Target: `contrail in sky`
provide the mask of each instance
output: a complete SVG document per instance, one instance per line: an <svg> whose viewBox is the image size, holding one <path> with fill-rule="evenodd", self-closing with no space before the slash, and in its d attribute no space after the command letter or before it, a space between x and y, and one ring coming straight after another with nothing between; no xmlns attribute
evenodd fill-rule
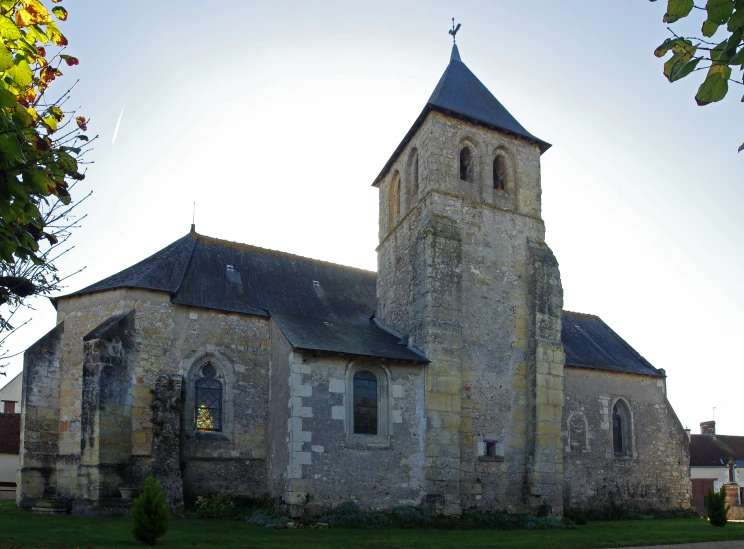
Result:
<svg viewBox="0 0 744 549"><path fill-rule="evenodd" d="M124 106L123 105L117 122L113 136L112 142L112 146L114 144L117 137L124 110Z"/></svg>

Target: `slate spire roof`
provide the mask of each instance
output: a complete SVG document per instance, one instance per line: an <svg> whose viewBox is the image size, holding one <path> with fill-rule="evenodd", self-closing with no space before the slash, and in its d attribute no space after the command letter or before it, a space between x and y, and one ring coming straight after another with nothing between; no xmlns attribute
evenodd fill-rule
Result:
<svg viewBox="0 0 744 549"><path fill-rule="evenodd" d="M509 112L462 61L457 46L453 45L449 63L423 110L415 122L375 180L373 185L377 185L390 169L393 163L411 139L425 119L429 112L436 111L524 139L538 145L541 152L545 152L551 145L528 132Z"/></svg>

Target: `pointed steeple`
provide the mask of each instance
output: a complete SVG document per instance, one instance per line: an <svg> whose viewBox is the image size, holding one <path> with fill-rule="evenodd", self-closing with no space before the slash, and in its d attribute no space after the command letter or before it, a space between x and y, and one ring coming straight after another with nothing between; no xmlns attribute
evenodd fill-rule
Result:
<svg viewBox="0 0 744 549"><path fill-rule="evenodd" d="M459 51L456 44L453 44L450 61L451 60L461 61Z"/></svg>
<svg viewBox="0 0 744 549"><path fill-rule="evenodd" d="M453 45L450 62L430 98L426 107L447 111L474 122L483 124L498 130L503 130L516 136L525 138L537 144L543 152L549 148L549 144L537 138L528 132L508 111L480 81L461 60L457 46Z"/></svg>
<svg viewBox="0 0 744 549"><path fill-rule="evenodd" d="M423 122L429 112L433 110L524 139L536 144L543 154L551 145L528 132L491 93L462 61L457 45L453 44L449 63L422 112L394 153L374 182L375 186L384 178L392 164Z"/></svg>

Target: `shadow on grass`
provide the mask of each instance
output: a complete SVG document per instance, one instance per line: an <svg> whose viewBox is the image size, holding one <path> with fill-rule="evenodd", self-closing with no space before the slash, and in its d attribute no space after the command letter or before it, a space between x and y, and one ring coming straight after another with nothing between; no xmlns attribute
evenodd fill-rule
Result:
<svg viewBox="0 0 744 549"><path fill-rule="evenodd" d="M744 539L744 524L732 523L723 528L713 528L705 521L698 519L666 519L610 522L593 522L571 530L505 531L480 530L454 531L419 530L355 530L349 529L268 531L243 521L226 521L172 518L169 532L159 541L158 548L241 548L257 546L271 548L381 548L426 547L438 548L459 547L478 548L495 547L510 548L581 549ZM83 548L104 549L146 547L136 541L131 533L131 518L101 518L95 519L66 516L43 516L16 509L12 502L0 502L0 549L54 549Z"/></svg>

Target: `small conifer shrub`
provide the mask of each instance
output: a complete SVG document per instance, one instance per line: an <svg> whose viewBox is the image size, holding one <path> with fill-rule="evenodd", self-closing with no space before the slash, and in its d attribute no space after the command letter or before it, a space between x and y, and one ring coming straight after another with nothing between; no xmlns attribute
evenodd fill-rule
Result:
<svg viewBox="0 0 744 549"><path fill-rule="evenodd" d="M704 500L710 524L714 526L724 527L727 522L727 514L729 507L726 503L726 487L722 486L719 492L714 492L710 487Z"/></svg>
<svg viewBox="0 0 744 549"><path fill-rule="evenodd" d="M133 501L131 510L133 521L133 533L138 540L149 545L155 545L158 538L164 535L168 529L169 514L166 501L167 493L155 477L151 474L146 480L142 494Z"/></svg>

